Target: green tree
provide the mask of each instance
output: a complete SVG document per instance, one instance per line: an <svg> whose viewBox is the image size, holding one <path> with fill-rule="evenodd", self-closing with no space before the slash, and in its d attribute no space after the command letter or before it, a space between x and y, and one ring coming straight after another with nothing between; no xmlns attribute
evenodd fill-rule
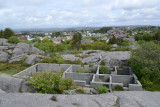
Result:
<svg viewBox="0 0 160 107"><path fill-rule="evenodd" d="M81 46L81 43L82 37L81 33L78 32L73 35L73 39L71 40L73 40L72 45L73 48L79 50Z"/></svg>
<svg viewBox="0 0 160 107"><path fill-rule="evenodd" d="M8 28L6 28L3 33L4 37L4 38L8 39L10 37L15 35L14 31L12 29Z"/></svg>
<svg viewBox="0 0 160 107"><path fill-rule="evenodd" d="M103 94L108 92L108 89L104 86L99 86L98 85L97 90L99 94Z"/></svg>
<svg viewBox="0 0 160 107"><path fill-rule="evenodd" d="M20 40L15 36L11 36L10 38L9 36L8 42L12 44L16 44L20 42Z"/></svg>
<svg viewBox="0 0 160 107"><path fill-rule="evenodd" d="M109 39L109 43L112 44L116 44L118 42L116 37L114 35L113 37Z"/></svg>
<svg viewBox="0 0 160 107"><path fill-rule="evenodd" d="M156 90L160 90L160 84L159 86L160 78L160 53L159 55L160 51L160 45L150 42L147 42L149 43L140 44L139 48L136 49L132 51L132 55L130 60L131 64L132 71L136 74L138 78L141 82L142 83L144 88L148 89L150 88L154 88ZM156 88L159 87L159 89Z"/></svg>
<svg viewBox="0 0 160 107"><path fill-rule="evenodd" d="M3 31L2 29L0 32L0 38L4 38Z"/></svg>
<svg viewBox="0 0 160 107"><path fill-rule="evenodd" d="M154 35L154 39L158 41L160 41L160 32L158 32Z"/></svg>

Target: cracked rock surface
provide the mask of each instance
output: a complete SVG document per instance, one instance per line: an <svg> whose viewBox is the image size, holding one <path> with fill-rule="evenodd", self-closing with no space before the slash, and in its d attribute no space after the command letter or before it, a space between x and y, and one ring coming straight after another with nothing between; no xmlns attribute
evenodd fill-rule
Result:
<svg viewBox="0 0 160 107"><path fill-rule="evenodd" d="M160 100L159 102L160 96L160 92L156 92L138 91L126 91L122 92L117 92L99 95L60 95L46 94L42 94L24 93L0 93L0 107L160 107Z"/></svg>

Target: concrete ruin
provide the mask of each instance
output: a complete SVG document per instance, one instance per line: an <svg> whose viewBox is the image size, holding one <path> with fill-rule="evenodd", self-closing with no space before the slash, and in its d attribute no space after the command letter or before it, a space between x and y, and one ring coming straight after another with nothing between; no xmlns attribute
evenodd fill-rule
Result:
<svg viewBox="0 0 160 107"><path fill-rule="evenodd" d="M26 78L34 74L35 73L47 71L49 72L52 71L56 72L57 71L63 71L63 78L71 78L74 80L75 84L80 86L96 88L101 85L108 87L109 91L112 91L113 88L114 90L116 86L120 86L123 87L124 90L131 91L140 91L142 90L142 86L138 79L137 79L136 75L132 73L130 68L128 67L123 67L123 69L117 70L117 67L112 68L112 69L110 68L109 74L100 74L99 71L100 65L95 65L91 67L88 66L90 65L84 65L84 67L80 66L82 65L63 64L53 64L43 63L39 63L37 64L32 66L14 75L14 77L19 78ZM82 71L82 70L86 72L84 74L84 72L82 73L78 71Z"/></svg>

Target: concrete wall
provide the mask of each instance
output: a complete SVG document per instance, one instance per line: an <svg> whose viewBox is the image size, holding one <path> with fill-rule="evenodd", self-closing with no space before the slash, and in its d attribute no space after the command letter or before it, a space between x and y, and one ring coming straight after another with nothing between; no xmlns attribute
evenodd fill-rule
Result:
<svg viewBox="0 0 160 107"><path fill-rule="evenodd" d="M122 70L118 70L117 73L117 75L131 75L130 68L128 67L123 67L123 69Z"/></svg>
<svg viewBox="0 0 160 107"><path fill-rule="evenodd" d="M66 72L65 74L65 78L72 78L73 80L77 80L86 81L86 84L90 84L91 80L92 82L93 74L89 73L72 73Z"/></svg>
<svg viewBox="0 0 160 107"><path fill-rule="evenodd" d="M96 88L99 86L104 85L102 86L107 86L109 88L111 84L108 82L109 83L105 82L91 82L91 87Z"/></svg>
<svg viewBox="0 0 160 107"><path fill-rule="evenodd" d="M34 74L32 73L36 73L36 69L39 64L35 64L37 65L34 65L18 73L14 75L13 76L17 78L22 78L24 76L28 76Z"/></svg>
<svg viewBox="0 0 160 107"><path fill-rule="evenodd" d="M112 75L112 83L123 83L124 88L125 87L128 87L129 84L132 84L134 79L133 80L133 76L127 75Z"/></svg>
<svg viewBox="0 0 160 107"><path fill-rule="evenodd" d="M64 71L72 65L70 64L52 64L44 63L40 63L38 66L38 72L49 71Z"/></svg>

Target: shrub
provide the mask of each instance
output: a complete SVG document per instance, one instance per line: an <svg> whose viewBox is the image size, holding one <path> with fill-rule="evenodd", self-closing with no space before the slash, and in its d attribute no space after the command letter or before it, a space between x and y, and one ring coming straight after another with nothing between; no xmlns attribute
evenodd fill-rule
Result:
<svg viewBox="0 0 160 107"><path fill-rule="evenodd" d="M106 66L102 65L101 67L100 65L99 72L101 74L108 74L109 72L109 70Z"/></svg>
<svg viewBox="0 0 160 107"><path fill-rule="evenodd" d="M115 91L124 91L123 87L119 86L115 86Z"/></svg>
<svg viewBox="0 0 160 107"><path fill-rule="evenodd" d="M75 92L79 94L85 94L84 90L82 89L76 89Z"/></svg>
<svg viewBox="0 0 160 107"><path fill-rule="evenodd" d="M61 80L61 85L64 86L65 91L66 90L71 89L71 88L74 84L73 80L71 79L73 78L66 78Z"/></svg>
<svg viewBox="0 0 160 107"><path fill-rule="evenodd" d="M51 56L51 58L47 58L42 60L41 63L53 63L64 64L66 62L64 60L61 56L57 55L53 55L55 56Z"/></svg>
<svg viewBox="0 0 160 107"><path fill-rule="evenodd" d="M8 42L12 44L16 44L20 42L18 38L15 36L11 36L10 38L9 36Z"/></svg>
<svg viewBox="0 0 160 107"><path fill-rule="evenodd" d="M99 86L98 85L97 90L99 94L108 93L108 89L104 86Z"/></svg>
<svg viewBox="0 0 160 107"><path fill-rule="evenodd" d="M49 72L43 72L37 75L35 73L32 78L32 80L29 80L28 78L29 84L30 82L33 86L37 91L37 92L42 93L52 93L50 94L58 93L60 92L59 85L60 85L60 81L62 74L61 72L55 72L57 73Z"/></svg>
<svg viewBox="0 0 160 107"><path fill-rule="evenodd" d="M101 65L105 65L105 63L103 59L100 64Z"/></svg>

